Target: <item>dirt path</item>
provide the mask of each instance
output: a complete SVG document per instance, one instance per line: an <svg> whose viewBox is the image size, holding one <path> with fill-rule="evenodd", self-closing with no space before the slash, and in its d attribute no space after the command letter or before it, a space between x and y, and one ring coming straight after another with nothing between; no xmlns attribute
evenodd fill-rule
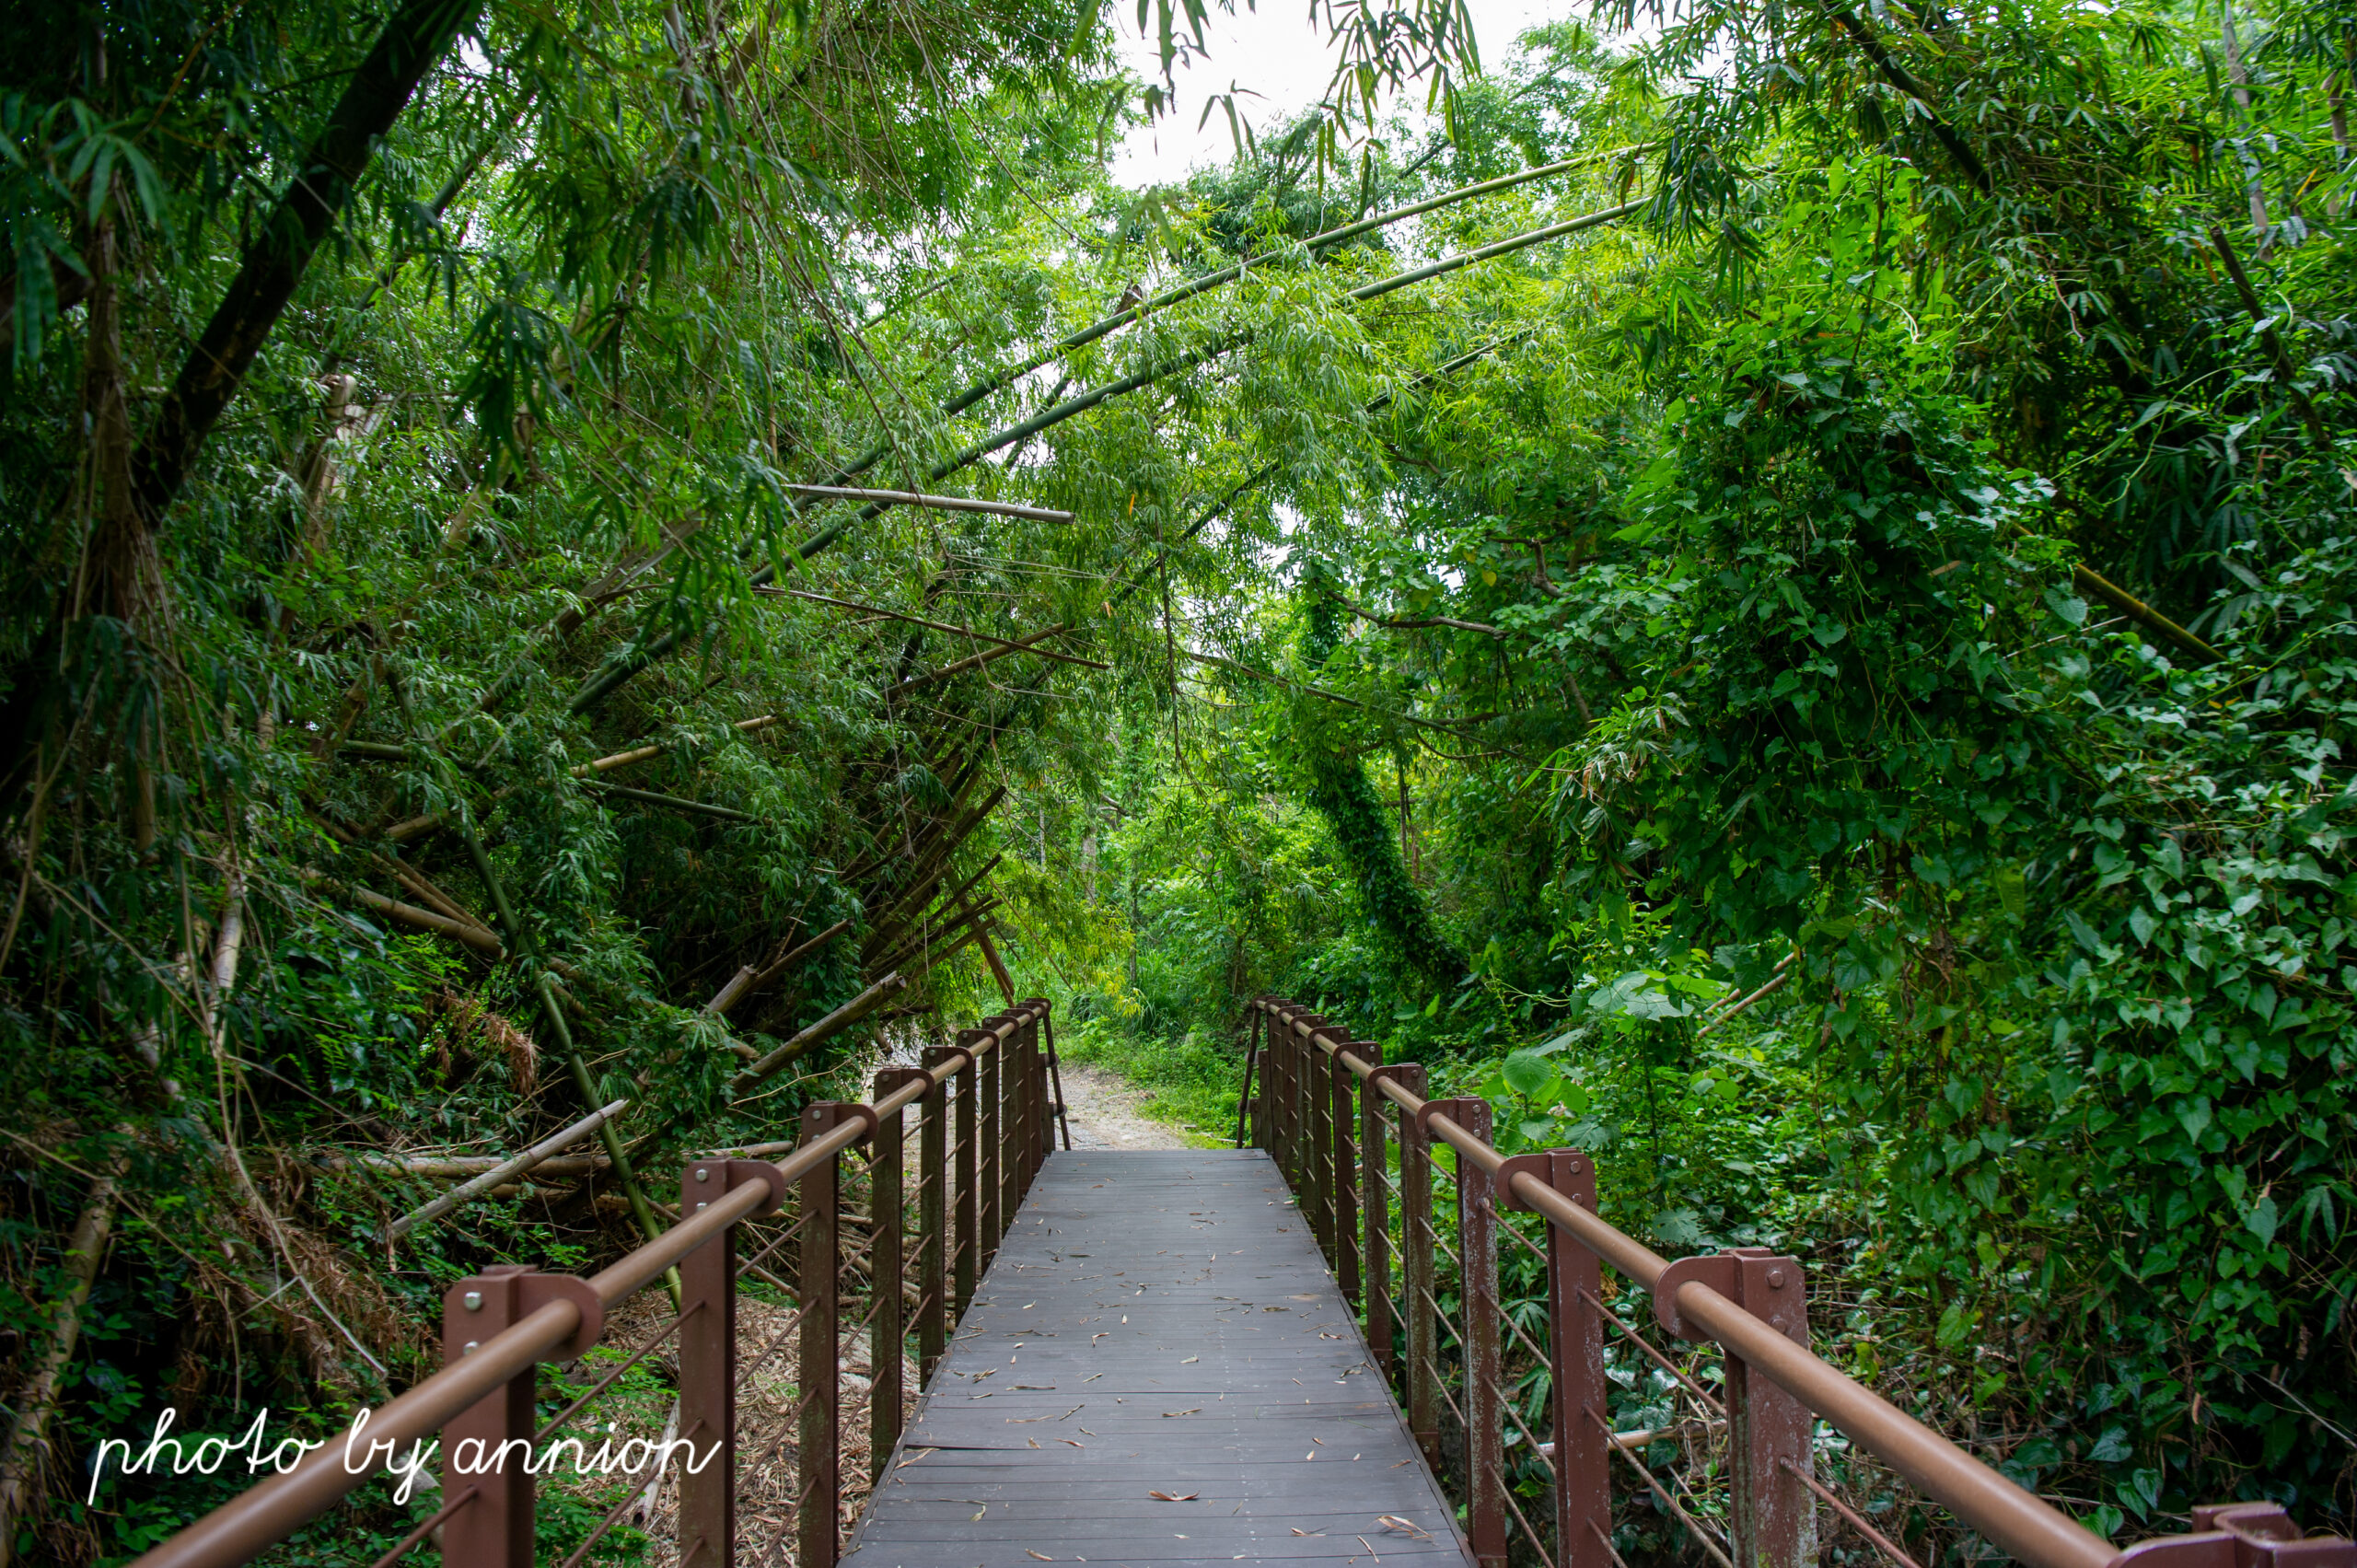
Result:
<svg viewBox="0 0 2357 1568"><path fill-rule="evenodd" d="M1147 1115L1142 1108L1146 1095L1113 1073L1101 1068L1064 1063L1061 1070L1066 1112L1074 1149L1177 1150L1192 1146L1178 1128Z"/></svg>

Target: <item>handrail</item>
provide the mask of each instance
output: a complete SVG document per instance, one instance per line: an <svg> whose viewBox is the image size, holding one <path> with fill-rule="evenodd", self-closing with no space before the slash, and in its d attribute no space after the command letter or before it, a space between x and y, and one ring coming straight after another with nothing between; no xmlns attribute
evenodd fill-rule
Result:
<svg viewBox="0 0 2357 1568"><path fill-rule="evenodd" d="M1708 1284L1689 1278L1671 1293L1678 1313L2013 1556L2038 1568L2107 1568L2122 1554L2113 1545L1781 1333ZM1655 1293L1672 1265L1647 1247L1524 1171L1507 1183L1515 1199L1648 1291ZM1282 1000L1258 996L1251 1005L1296 1038L1329 1057L1415 1119L1428 1103L1344 1047L1345 1031L1331 1025L1311 1025L1287 1014ZM1440 1110L1421 1119L1427 1130L1494 1179L1506 1169L1507 1157Z"/></svg>
<svg viewBox="0 0 2357 1568"><path fill-rule="evenodd" d="M229 1500L135 1559L130 1568L236 1568L357 1490L411 1445L421 1442L573 1340L583 1327L583 1309L575 1300L552 1299L371 1413L366 1410L343 1434L308 1454L294 1466ZM877 1124L965 1072L1050 1011L1045 1001L1021 1003L994 1025L960 1034L961 1051L935 1067L912 1069L907 1083L873 1101L846 1104L853 1115L775 1164L776 1178L791 1184L868 1137ZM767 1181L737 1185L585 1282L602 1307L610 1309L772 1202L774 1191Z"/></svg>

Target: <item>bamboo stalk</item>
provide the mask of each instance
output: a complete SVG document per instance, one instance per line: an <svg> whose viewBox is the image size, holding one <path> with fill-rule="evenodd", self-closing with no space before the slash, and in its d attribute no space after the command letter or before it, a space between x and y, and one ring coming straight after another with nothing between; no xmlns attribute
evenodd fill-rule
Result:
<svg viewBox="0 0 2357 1568"><path fill-rule="evenodd" d="M969 656L934 671L912 677L889 689L891 694L897 695L931 683L949 679L968 670L983 667L1019 653L1040 651L1032 645L1066 633L1071 628L1060 623L1029 638ZM1097 669L1109 667L1096 663Z"/></svg>
<svg viewBox="0 0 2357 1568"><path fill-rule="evenodd" d="M1276 251L1264 251L1248 259L1177 285L1156 296L1110 314L1062 339L1017 365L973 385L943 407L939 418L951 418L1046 366L1120 329L1245 276L1252 268L1273 261ZM1604 152L1590 154L1458 188L1306 238L1301 246L1313 254L1387 226L1469 199L1525 184L1589 164L1649 152L1655 144L1635 144ZM890 447L879 444L838 471L841 477L853 477L890 453Z"/></svg>
<svg viewBox="0 0 2357 1568"><path fill-rule="evenodd" d="M904 913L935 886L946 864L1007 793L1004 785L995 786L981 804L960 816L935 819L918 838L905 883L896 886L886 898L879 900L865 953L872 957L880 946L873 933L904 924Z"/></svg>
<svg viewBox="0 0 2357 1568"><path fill-rule="evenodd" d="M846 918L793 948L767 968L753 975L737 1000L763 989L772 983L799 958L847 930L853 922ZM724 1012L728 1008L715 1004L711 1010ZM734 1006L734 999L727 1005Z"/></svg>
<svg viewBox="0 0 2357 1568"><path fill-rule="evenodd" d="M50 1342L32 1374L17 1396L17 1413L0 1468L0 1568L11 1562L17 1521L27 1510L47 1444L47 1430L59 1404L64 1376L78 1343L82 1310L89 1296L111 1229L117 1207L120 1181L129 1164L130 1147L127 1140L93 1182L64 1249L64 1291L52 1309Z"/></svg>
<svg viewBox="0 0 2357 1568"><path fill-rule="evenodd" d="M377 1174L435 1179L464 1180L499 1167L509 1156L447 1156L324 1154L313 1156L311 1163L324 1169L366 1171ZM576 1179L609 1167L610 1163L603 1155L548 1158L532 1167L536 1178L553 1179Z"/></svg>
<svg viewBox="0 0 2357 1568"><path fill-rule="evenodd" d="M487 924L460 905L418 871L383 855L372 854L370 859L440 913L475 927L487 936L493 935Z"/></svg>
<svg viewBox="0 0 2357 1568"><path fill-rule="evenodd" d="M603 793L668 808L735 822L752 823L759 820L750 814L683 797L632 788L598 780L586 782L586 787Z"/></svg>
<svg viewBox="0 0 2357 1568"><path fill-rule="evenodd" d="M941 904L962 904L967 894L1004 860L1004 854L994 854L987 864L937 901Z"/></svg>
<svg viewBox="0 0 2357 1568"><path fill-rule="evenodd" d="M2208 232L2251 321L2259 328L2262 343L2273 360L2275 373L2287 397L2304 419L2318 454L2329 459L2335 446L2316 408L2296 383L2296 371L2282 339L2269 320L2229 239L2220 228L2212 225ZM2264 234L2264 218L2261 213L2258 218Z"/></svg>
<svg viewBox="0 0 2357 1568"><path fill-rule="evenodd" d="M849 1001L806 1028L739 1073L732 1086L732 1093L739 1097L788 1063L860 1020L894 992L903 988L907 982L899 973L888 973Z"/></svg>
<svg viewBox="0 0 2357 1568"><path fill-rule="evenodd" d="M921 931L911 941L909 933L923 923L921 920L903 923L889 939L876 945L871 954L871 967L898 967L914 953L939 937L942 933L957 929L972 919L978 911L960 908L954 915L935 920L929 930ZM1002 900L993 898L984 900L979 909L983 912L995 907ZM890 954L888 958L876 958L883 954Z"/></svg>
<svg viewBox="0 0 2357 1568"><path fill-rule="evenodd" d="M1103 663L1003 638L968 627L937 621L907 613L799 589L772 587L764 587L756 591L774 597L788 597L882 617L1014 649L1020 648L1048 658L1097 669L1110 668Z"/></svg>
<svg viewBox="0 0 2357 1568"><path fill-rule="evenodd" d="M452 937L496 962L506 956L505 949L496 935L480 927L434 912L410 905L362 887L343 883L312 869L300 874L325 889L388 918L411 926Z"/></svg>
<svg viewBox="0 0 2357 1568"><path fill-rule="evenodd" d="M963 929L970 935L980 931L981 919L999 907L1004 900L993 897L962 914L955 921L945 923L940 929L920 935L914 941L906 943L885 962L895 968L902 966L930 945L937 943ZM938 962L937 958L926 962Z"/></svg>
<svg viewBox="0 0 2357 1568"><path fill-rule="evenodd" d="M2147 629L2156 632L2204 663L2223 662L2226 656L2197 635L2084 565L2073 566L2073 585L2113 606Z"/></svg>
<svg viewBox="0 0 2357 1568"><path fill-rule="evenodd" d="M788 482L782 489L825 498L852 499L946 511L993 514L1056 523L1071 523L1075 519L1072 512L1019 505L911 492Z"/></svg>
<svg viewBox="0 0 2357 1568"><path fill-rule="evenodd" d="M1231 334L1156 362L1119 379L1078 394L1016 424L990 435L928 470L927 481L936 481L1120 396L1225 354L1252 340L1251 331ZM1362 286L1343 296L1350 302L1362 303L1469 266L1624 218L1643 209L1651 198L1641 199L1519 235ZM586 680L567 703L567 713L583 714L594 709L637 674L678 648L681 635L675 631L615 656ZM793 550L795 561L807 561L838 542L853 525L881 514L881 505L875 505L819 532ZM773 563L752 573L753 587L773 583L779 567Z"/></svg>
<svg viewBox="0 0 2357 1568"><path fill-rule="evenodd" d="M625 1098L612 1101L559 1132L396 1220L388 1228L388 1237L397 1238L446 1214L491 1191L525 1174L548 1158L603 1128L631 1102Z"/></svg>
<svg viewBox="0 0 2357 1568"><path fill-rule="evenodd" d="M653 758L670 749L671 743L657 742L595 760L572 769L574 775L584 778ZM735 723L732 726L743 734L752 734L781 722L778 715L770 714Z"/></svg>
<svg viewBox="0 0 2357 1568"><path fill-rule="evenodd" d="M597 1105L599 1098L563 1014L549 972L542 970L534 987L575 1088L585 1105ZM651 1242L661 1235L610 1116L600 1119L597 1129L642 1235ZM462 820L455 824L493 902L503 933L515 950L525 950L524 934L505 893L505 886L475 832ZM675 1269L666 1275L675 1310L681 1297Z"/></svg>

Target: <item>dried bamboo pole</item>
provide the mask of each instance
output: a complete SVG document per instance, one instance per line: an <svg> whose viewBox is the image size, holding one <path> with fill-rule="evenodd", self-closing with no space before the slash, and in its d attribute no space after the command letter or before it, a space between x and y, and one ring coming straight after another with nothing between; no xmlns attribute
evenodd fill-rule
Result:
<svg viewBox="0 0 2357 1568"><path fill-rule="evenodd" d="M47 1446L47 1430L58 1406L63 1379L78 1342L82 1309L87 1303L116 1216L120 1180L129 1166L130 1147L127 1140L93 1182L65 1248L63 1291L52 1310L50 1342L17 1399L17 1411L5 1457L0 1458L0 1568L11 1562L17 1521L29 1507Z"/></svg>
<svg viewBox="0 0 2357 1568"><path fill-rule="evenodd" d="M464 1180L498 1167L512 1156L423 1156L317 1154L309 1162L324 1169L366 1171L376 1174L429 1179ZM552 1157L532 1167L535 1179L578 1179L609 1167L610 1162L601 1155Z"/></svg>
<svg viewBox="0 0 2357 1568"><path fill-rule="evenodd" d="M955 819L940 820L921 835L906 882L890 893L875 917L868 942L863 946L864 956L870 958L884 944L876 934L901 927L911 906L929 895L950 858L1007 793L1004 785L995 786L981 804Z"/></svg>
<svg viewBox="0 0 2357 1568"><path fill-rule="evenodd" d="M397 1238L447 1214L490 1191L528 1172L550 1157L598 1132L631 1103L626 1098L614 1100L549 1138L398 1219L388 1227L388 1237Z"/></svg>
<svg viewBox="0 0 2357 1568"><path fill-rule="evenodd" d="M433 932L458 940L495 963L506 958L506 950L497 936L482 927L437 912L401 902L371 889L338 881L312 869L300 874L319 886L368 910L412 928Z"/></svg>
<svg viewBox="0 0 2357 1568"><path fill-rule="evenodd" d="M907 982L898 972L887 974L835 1010L805 1028L790 1039L744 1069L732 1083L732 1094L742 1096L777 1070L861 1019L894 992L903 988Z"/></svg>
<svg viewBox="0 0 2357 1568"><path fill-rule="evenodd" d="M788 491L827 498L850 499L946 511L990 514L1065 524L1074 521L1074 513L1022 505L911 492L791 482L781 487Z"/></svg>
<svg viewBox="0 0 2357 1568"><path fill-rule="evenodd" d="M726 987L707 1005L706 1011L725 1014L746 997L755 993L772 983L801 958L850 928L852 921L846 918L789 950L773 963L758 971L747 968L739 971L744 983L734 991Z"/></svg>
<svg viewBox="0 0 2357 1568"><path fill-rule="evenodd" d="M963 904L968 894L1004 860L1002 854L993 855L988 863L946 895L935 900L928 896L926 902L935 908L943 904ZM897 929L903 931L911 924L920 923L922 917L917 921L902 923Z"/></svg>
<svg viewBox="0 0 2357 1568"><path fill-rule="evenodd" d="M575 776L584 778L654 758L671 749L671 743L656 742L604 757L577 766L571 771ZM753 734L781 722L777 714L769 714L733 723L732 727L744 734Z"/></svg>
<svg viewBox="0 0 2357 1568"><path fill-rule="evenodd" d="M925 948L962 931L969 932L968 939L981 929L981 920L1001 905L1002 900L993 897L934 931L923 933L893 953L885 962L895 969L904 966ZM937 958L926 962L938 962Z"/></svg>

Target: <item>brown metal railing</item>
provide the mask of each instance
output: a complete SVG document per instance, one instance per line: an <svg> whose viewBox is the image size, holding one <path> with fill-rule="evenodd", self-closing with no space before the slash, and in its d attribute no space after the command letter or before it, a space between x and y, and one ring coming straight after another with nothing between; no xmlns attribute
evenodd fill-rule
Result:
<svg viewBox="0 0 2357 1568"><path fill-rule="evenodd" d="M843 1279L864 1250L868 1286L864 1327L870 1335L869 1441L871 1470L880 1474L900 1435L904 1408L901 1361L912 1332L921 1378L929 1376L1051 1144L1057 1109L1040 1038L1050 1004L1032 998L924 1053L923 1065L880 1071L869 1102L817 1102L804 1108L799 1145L779 1161L725 1156L688 1160L682 1171L678 1225L587 1280L504 1265L453 1284L444 1297L444 1367L304 1458L150 1549L132 1568L227 1568L250 1561L439 1434L442 1503L377 1562L388 1568L439 1530L442 1560L452 1568L534 1568L534 1476L524 1461L643 1357L677 1337L678 1437L695 1446L690 1462L677 1462L679 1568L732 1568L737 1559L739 1488L782 1456L786 1431L745 1466L737 1452L738 1394L792 1332L799 1336L798 1409L793 1413L795 1568L832 1568L841 1551L844 1416L840 1361L847 1316ZM585 1394L546 1424L538 1420L539 1365L581 1358L597 1342L611 1311L677 1267L679 1308ZM797 1313L770 1344L740 1369L736 1322L737 1284L791 1244L798 1249ZM867 1144L868 1242L843 1245L842 1153ZM744 1261L737 1257L740 1233L794 1201L794 1223ZM570 1556L574 1568L650 1489L641 1478ZM907 1109L915 1106L916 1185L906 1181ZM906 1210L914 1197L913 1248Z"/></svg>
<svg viewBox="0 0 2357 1568"><path fill-rule="evenodd" d="M1290 1001L1263 996L1250 1003L1245 1093L1237 1127L1278 1163L1344 1295L1361 1310L1376 1365L1398 1386L1407 1423L1436 1472L1444 1467L1443 1409L1451 1413L1469 1542L1484 1568L1533 1561L1556 1568L1626 1568L1614 1546L1610 1481L1615 1448L1719 1568L1798 1568L1817 1559L1817 1501L1904 1568L1916 1564L1816 1478L1814 1424L1820 1417L2003 1551L2034 1568L2357 1568L2357 1543L2336 1538L2304 1539L2277 1504L2258 1503L2197 1508L2194 1533L2144 1541L2121 1551L1811 1353L1802 1263L1759 1248L1667 1260L1597 1216L1594 1162L1573 1148L1504 1156L1490 1143L1491 1106L1479 1098L1428 1099L1421 1063L1385 1064L1381 1047ZM1706 1502L1673 1475L1674 1495L1608 1422L1605 1346L1608 1327L1631 1340L1698 1404L1704 1432L1724 1421L1724 1493ZM1537 1346L1500 1307L1499 1237L1541 1250L1505 1218L1521 1212L1542 1222L1548 1344ZM1605 1304L1600 1270L1608 1264L1649 1296L1655 1326L1676 1342L1714 1342L1724 1350L1723 1403ZM1548 1438L1530 1431L1504 1388L1502 1334L1515 1339L1549 1375ZM1548 1476L1552 1504L1551 1549L1508 1487L1509 1440ZM1434 1150L1453 1150L1457 1248L1449 1249L1434 1222L1434 1179L1453 1179ZM1442 1301L1441 1256L1455 1263L1457 1312ZM1398 1294L1394 1303L1391 1206L1399 1207Z"/></svg>

